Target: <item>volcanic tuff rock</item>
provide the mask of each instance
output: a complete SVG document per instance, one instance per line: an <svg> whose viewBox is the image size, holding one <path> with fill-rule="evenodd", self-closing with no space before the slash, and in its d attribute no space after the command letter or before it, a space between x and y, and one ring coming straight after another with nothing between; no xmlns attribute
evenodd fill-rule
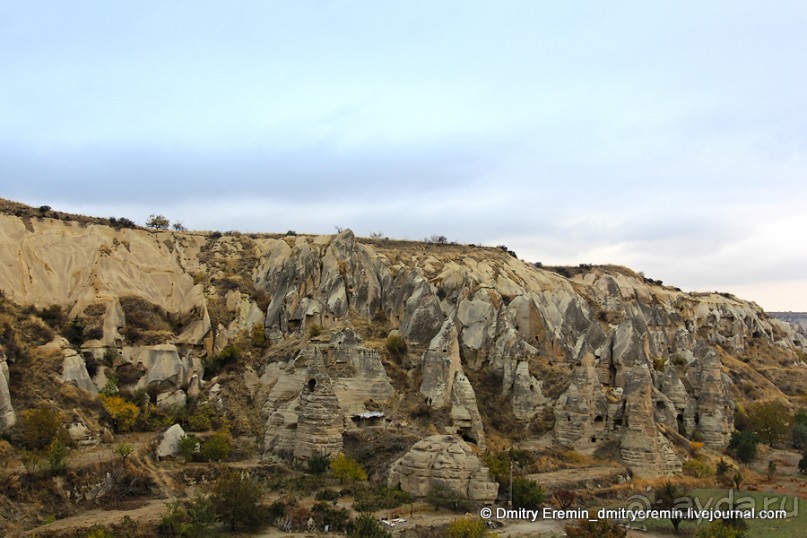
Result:
<svg viewBox="0 0 807 538"><path fill-rule="evenodd" d="M349 229L333 236L213 234L123 229L78 221L4 216L0 215L0 287L11 302L43 308L55 304L93 329L76 355L64 356L64 379L92 392L112 374L129 387L179 396L178 390L206 397L203 362L232 342L263 346L242 378L264 420L266 453L306 456L316 448L339 447L338 435L353 427L411 427L403 410L425 405L432 415L446 419L434 425L440 433L454 431L481 444L504 417L527 436L541 434L530 427L550 409L556 419L545 424L556 443L592 451L606 441L618 441L623 458L640 473L674 472L679 468L666 436L672 432L691 437L697 432L709 447L723 448L732 429L733 400L746 397L731 378L749 374L766 383L767 397L785 399L805 389L805 336L788 325L768 318L757 305L726 294L680 292L624 268L608 266L547 269L535 267L494 248L357 239ZM399 364L383 363L379 341L364 343L358 335L372 338L374 326L400 331L411 351ZM769 356L779 357L771 367L727 372L727 357L770 361ZM3 385L17 382L5 375L0 380L0 410L10 418ZM319 349L323 372L309 377L310 358ZM221 378L216 403L226 407L229 378ZM321 328L324 339L307 339ZM324 392L307 388L311 378Z"/></svg>
<svg viewBox="0 0 807 538"><path fill-rule="evenodd" d="M439 486L446 487L463 496L485 504L494 502L498 492L498 484L489 478L489 470L479 460L467 443L455 436L447 435L433 435L415 443L407 453L393 464L389 475L388 487L399 487L403 490L415 496L425 496L433 489Z"/></svg>
<svg viewBox="0 0 807 538"><path fill-rule="evenodd" d="M8 385L9 373L7 362L5 354L0 354L0 431L4 431L16 424L16 414L12 405L10 393Z"/></svg>

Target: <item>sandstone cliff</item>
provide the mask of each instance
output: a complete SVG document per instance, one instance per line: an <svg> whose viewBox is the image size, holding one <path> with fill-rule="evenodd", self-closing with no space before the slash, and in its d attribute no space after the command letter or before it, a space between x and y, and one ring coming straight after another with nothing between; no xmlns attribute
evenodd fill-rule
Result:
<svg viewBox="0 0 807 538"><path fill-rule="evenodd" d="M806 388L804 333L766 315L756 304L721 293L688 293L650 281L626 268L607 266L549 269L525 263L499 248L361 239L348 230L333 236L215 234L118 228L100 222L0 214L0 287L8 301L41 311L58 304L83 331L71 343L54 341L47 349L63 355L60 381L94 394L113 376L123 386L146 390L154 399L200 397L226 409L249 400L266 454L300 459L340 450L342 433L360 428L415 429L423 436L450 433L481 449L491 437L542 438L586 452L608 443L618 443L622 460L640 475L679 472L681 461L665 431L700 438L711 448L724 448L732 429L735 402L752 397L736 386L741 380L770 396L787 398ZM12 368L0 367L0 428L14 423L15 388L26 374L13 368L16 358L5 341L3 354ZM205 370L231 345L250 351L215 377ZM409 346L407 355L395 359L383 347L388 332L397 331ZM739 373L726 367L728 358L757 366Z"/></svg>

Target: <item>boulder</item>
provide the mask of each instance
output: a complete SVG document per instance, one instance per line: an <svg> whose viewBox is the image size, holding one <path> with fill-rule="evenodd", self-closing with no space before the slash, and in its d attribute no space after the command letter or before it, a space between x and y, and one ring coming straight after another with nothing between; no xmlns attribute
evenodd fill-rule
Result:
<svg viewBox="0 0 807 538"><path fill-rule="evenodd" d="M490 478L488 468L484 466L469 445L455 435L433 435L415 443L405 455L393 463L387 482L389 487L398 487L416 497L424 497L434 488L439 486L446 487L461 495L481 503L488 504L495 501L498 491L498 484Z"/></svg>
<svg viewBox="0 0 807 538"><path fill-rule="evenodd" d="M179 452L179 442L187 435L179 424L174 424L164 432L156 450L156 454L158 458L162 458L176 456Z"/></svg>

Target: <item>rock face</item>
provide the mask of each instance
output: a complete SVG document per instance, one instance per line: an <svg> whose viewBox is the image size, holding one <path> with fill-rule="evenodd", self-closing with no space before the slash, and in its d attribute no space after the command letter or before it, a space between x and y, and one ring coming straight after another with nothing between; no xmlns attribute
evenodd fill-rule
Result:
<svg viewBox="0 0 807 538"><path fill-rule="evenodd" d="M456 327L452 321L446 320L439 332L431 341L422 361L423 379L420 388L420 392L425 398L426 403L434 408L440 408L445 406L449 403L452 393L453 384L457 374L461 371L461 359Z"/></svg>
<svg viewBox="0 0 807 538"><path fill-rule="evenodd" d="M623 430L620 447L622 459L636 475L648 478L681 473L681 462L676 455L670 443L659 430L654 419L653 387L648 369L644 365L635 367L632 371L626 373L625 401L627 405L623 417Z"/></svg>
<svg viewBox="0 0 807 538"><path fill-rule="evenodd" d="M609 417L609 409L608 400L604 392L595 368L594 357L591 353L586 353L573 372L571 383L566 391L557 401L555 408L555 437L561 444L580 447L587 447L598 442L606 428L606 421Z"/></svg>
<svg viewBox="0 0 807 538"><path fill-rule="evenodd" d="M63 352L64 356L62 380L67 383L72 383L84 390L93 394L98 394L97 388L90 377L86 367L85 360L75 351L71 349L65 349Z"/></svg>
<svg viewBox="0 0 807 538"><path fill-rule="evenodd" d="M318 455L333 456L343 449L342 433L344 429L344 419L329 376L326 371L318 349L310 358L305 384L299 398L299 407L298 426L296 432L294 450L294 458L302 462Z"/></svg>
<svg viewBox="0 0 807 538"><path fill-rule="evenodd" d="M0 352L0 432L8 429L12 427L16 424L16 414L12 405L8 382L9 376L9 372L5 353Z"/></svg>
<svg viewBox="0 0 807 538"><path fill-rule="evenodd" d="M701 356L691 364L687 374L688 379L694 388L693 395L695 400L694 414L689 425L690 430L699 430L706 445L714 448L721 449L727 446L733 427L734 405L730 390L731 382L722 372L720 362L715 351L704 346L698 349L696 354Z"/></svg>
<svg viewBox="0 0 807 538"><path fill-rule="evenodd" d="M418 442L401 458L392 465L388 480L388 487L397 487L417 497L426 496L430 490L438 486L447 487L459 494L479 502L487 504L494 502L497 496L498 484L490 479L488 470L465 442L456 436L446 435L432 435Z"/></svg>
<svg viewBox="0 0 807 538"><path fill-rule="evenodd" d="M451 399L451 418L454 429L465 439L476 444L481 448L485 449L485 437L481 417L478 409L474 390L468 378L461 372L457 372L452 386Z"/></svg>
<svg viewBox="0 0 807 538"><path fill-rule="evenodd" d="M724 448L733 426L733 400L747 398L731 380L739 374L757 376L772 398L788 399L807 389L804 374L807 339L802 331L765 315L757 305L723 293L687 293L649 280L625 268L609 266L546 269L523 262L497 248L357 239L349 229L333 236L220 235L116 228L100 224L0 214L0 251L9 263L0 264L0 288L11 302L41 308L58 304L70 319L85 320L93 329L78 353L65 351L62 379L92 393L112 374L133 389L146 389L161 402L180 402L183 393L227 405L229 388L223 380L214 399L205 384L202 361L229 344L249 337L266 355L255 355L251 394L266 423L265 446L269 454L306 457L319 450L335 450L345 429L412 425L404 409L426 405L441 419L437 431L456 433L481 445L497 424L482 421L500 413L527 437L549 408L554 414L551 436L556 443L591 452L608 440L618 442L623 458L639 472L677 472L668 437L701 435L709 448ZM380 327L384 334L396 329L413 351L387 372L381 341L364 343L356 334L377 334ZM309 342L321 350L321 368L309 376L307 336L316 325L330 332L332 339ZM725 375L728 357L752 357L768 367ZM8 393L9 377L3 370L0 385L0 420L9 423L14 416ZM151 318L130 307L133 302L152 307L157 328L138 326Z"/></svg>

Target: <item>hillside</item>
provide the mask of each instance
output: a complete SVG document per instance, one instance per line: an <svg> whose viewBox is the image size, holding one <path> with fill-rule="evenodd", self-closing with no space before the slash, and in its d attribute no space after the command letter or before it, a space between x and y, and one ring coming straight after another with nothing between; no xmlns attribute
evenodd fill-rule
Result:
<svg viewBox="0 0 807 538"><path fill-rule="evenodd" d="M693 438L717 455L727 446L738 411L757 400L780 400L795 410L807 389L805 332L730 294L687 292L649 280L625 267L542 268L523 262L501 248L360 238L348 230L329 236L156 231L5 202L0 219L0 329L0 426L11 442L0 451L10 461L19 461L20 421L28 409L57 408L75 446L111 447L131 430L159 433L176 422L207 437L224 428L237 442L239 457L259 468L285 469L343 451L363 464L375 483L386 483L419 497L439 482L479 502L495 502L498 489L480 455L517 446L540 455L568 451L617 464L636 479L680 474ZM25 497L23 485L0 494L0 528L17 531L45 522L41 515L12 508L16 502L36 508L55 503L65 518L95 505L75 498L97 481L104 464L74 471L59 492ZM144 440L136 454L148 486L140 498L181 495L189 471L170 459L162 464ZM139 408L137 423L125 427L108 405L110 393ZM427 462L450 457L445 471ZM12 479L25 482L19 467Z"/></svg>

